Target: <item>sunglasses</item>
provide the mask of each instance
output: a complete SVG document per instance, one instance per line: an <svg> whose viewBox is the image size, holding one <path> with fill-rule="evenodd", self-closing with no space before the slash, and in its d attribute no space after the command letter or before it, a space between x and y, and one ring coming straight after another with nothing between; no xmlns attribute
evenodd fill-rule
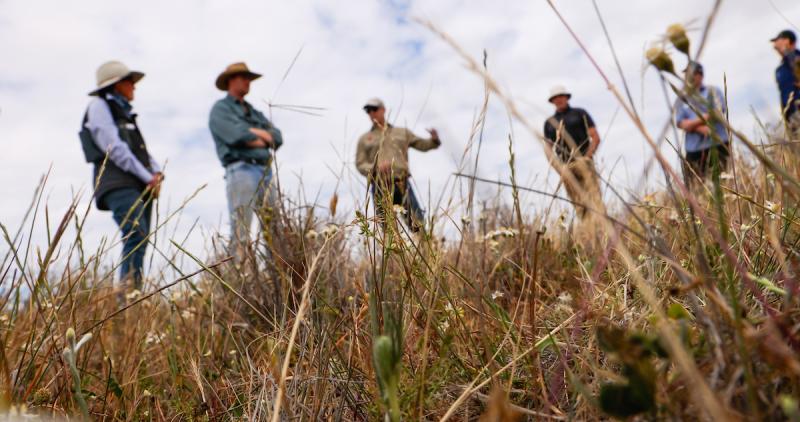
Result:
<svg viewBox="0 0 800 422"><path fill-rule="evenodd" d="M365 106L364 109L366 112L367 113L371 113L376 111L380 108L373 106Z"/></svg>

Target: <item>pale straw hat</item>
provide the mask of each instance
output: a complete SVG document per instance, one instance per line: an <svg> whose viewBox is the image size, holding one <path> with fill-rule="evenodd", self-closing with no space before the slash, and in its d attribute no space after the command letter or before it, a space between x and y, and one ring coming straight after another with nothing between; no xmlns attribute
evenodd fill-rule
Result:
<svg viewBox="0 0 800 422"><path fill-rule="evenodd" d="M130 70L126 65L118 61L109 61L103 64L96 70L96 77L97 85L96 89L90 92L89 95L98 95L103 89L107 88L124 79L129 78L134 83L136 83L144 77L145 73Z"/></svg>

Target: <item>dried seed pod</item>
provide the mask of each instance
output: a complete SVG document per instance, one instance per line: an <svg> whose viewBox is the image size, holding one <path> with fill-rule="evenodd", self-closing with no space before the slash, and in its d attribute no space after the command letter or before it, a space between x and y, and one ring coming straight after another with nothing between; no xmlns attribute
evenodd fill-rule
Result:
<svg viewBox="0 0 800 422"><path fill-rule="evenodd" d="M670 57L662 48L658 47L653 47L648 49L645 54L648 61L656 68L661 71L668 72L675 75L675 70L673 62Z"/></svg>
<svg viewBox="0 0 800 422"><path fill-rule="evenodd" d="M689 38L687 36L685 28L680 24L673 24L668 27L666 31L667 36L670 41L676 49L687 55L689 54L690 42Z"/></svg>

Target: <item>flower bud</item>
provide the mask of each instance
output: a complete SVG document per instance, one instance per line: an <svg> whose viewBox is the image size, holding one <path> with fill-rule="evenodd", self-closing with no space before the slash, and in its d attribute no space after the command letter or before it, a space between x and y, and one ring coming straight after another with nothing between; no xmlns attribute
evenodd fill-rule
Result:
<svg viewBox="0 0 800 422"><path fill-rule="evenodd" d="M670 73L675 75L674 65L670 57L662 48L658 47L654 47L647 50L645 54L648 61L656 68L661 71Z"/></svg>
<svg viewBox="0 0 800 422"><path fill-rule="evenodd" d="M688 56L689 53L690 41L686 34L685 28L680 24L673 24L668 27L666 32L668 38L675 48Z"/></svg>

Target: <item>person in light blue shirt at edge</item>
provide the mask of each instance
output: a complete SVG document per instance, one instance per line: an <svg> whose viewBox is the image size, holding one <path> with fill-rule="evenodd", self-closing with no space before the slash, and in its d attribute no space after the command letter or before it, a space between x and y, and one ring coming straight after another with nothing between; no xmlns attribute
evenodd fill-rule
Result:
<svg viewBox="0 0 800 422"><path fill-rule="evenodd" d="M251 71L245 63L235 63L228 66L217 78L216 87L228 94L213 105L209 118L209 126L215 145L218 157L225 170L226 190L231 227L230 252L238 259L244 258L240 253L249 247L249 235L254 213L263 208L265 201L270 202L269 187L272 175L271 170L272 149L278 149L283 143L282 133L264 115L244 99L250 89L250 82L262 76Z"/></svg>
<svg viewBox="0 0 800 422"><path fill-rule="evenodd" d="M154 158L149 154L130 102L134 99L135 84L145 76L142 72L132 71L119 61L109 61L100 66L96 72L97 88L88 94L93 97L87 108L80 133L81 141L86 160L94 165L94 199L99 210L110 210L121 231L123 246L120 268L120 277L123 282L138 290L142 288L144 258L150 229L151 209L152 200L157 198L163 178L160 167Z"/></svg>
<svg viewBox="0 0 800 422"><path fill-rule="evenodd" d="M728 133L724 125L720 122L714 122L709 113L709 107L713 107L722 117L726 111L726 102L723 92L717 87L703 84L704 72L703 66L696 62L690 62L686 69L687 87L686 96L691 106L683 101L679 103L676 118L677 126L685 132L685 148L686 154L685 179L688 186L694 177L707 177L709 168L719 172L726 168L728 159L730 153ZM696 114L693 108L700 112L702 116Z"/></svg>

